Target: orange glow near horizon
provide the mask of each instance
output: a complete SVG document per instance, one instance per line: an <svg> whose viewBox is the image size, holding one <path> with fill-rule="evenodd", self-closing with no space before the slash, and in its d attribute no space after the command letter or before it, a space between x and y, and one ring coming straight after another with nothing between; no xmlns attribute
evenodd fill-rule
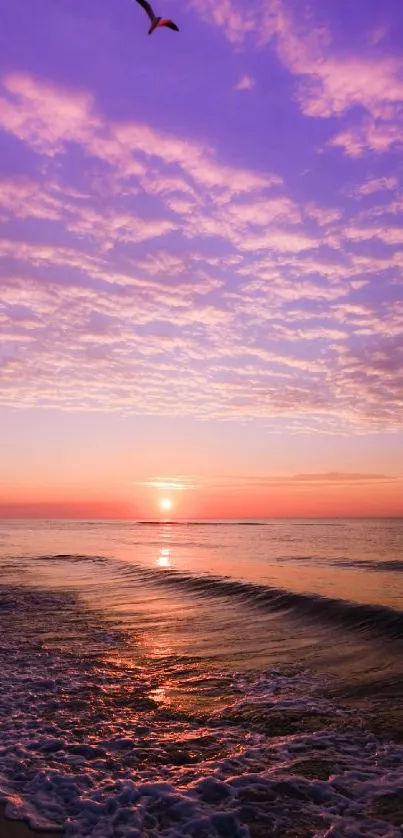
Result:
<svg viewBox="0 0 403 838"><path fill-rule="evenodd" d="M161 513L179 519L252 518L277 518L380 517L403 516L403 494L401 480L396 482L386 483L342 485L323 484L303 485L238 486L230 487L202 487L191 492L183 493L179 507L174 506L170 498L164 497L156 503ZM149 492L138 491L135 497L93 497L89 491L87 496L67 495L55 492L51 495L39 492L0 497L0 518L31 518L128 519L159 518L155 511L155 501Z"/></svg>
<svg viewBox="0 0 403 838"><path fill-rule="evenodd" d="M181 492L179 504L167 494L155 499L155 489L139 485L133 495L132 488L101 493L88 486L79 492L63 491L56 486L52 490L31 486L28 492L21 487L0 495L0 517L34 518L123 519L141 520L158 518L158 511L172 519L218 519L294 517L320 518L325 517L386 517L403 516L403 479L368 476L340 475L312 475L285 476L254 479L236 477L201 481L190 490Z"/></svg>

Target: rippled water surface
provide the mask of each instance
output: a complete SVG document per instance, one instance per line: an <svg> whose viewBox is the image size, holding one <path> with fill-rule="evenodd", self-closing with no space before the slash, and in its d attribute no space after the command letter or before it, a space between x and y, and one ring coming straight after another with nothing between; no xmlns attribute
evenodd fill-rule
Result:
<svg viewBox="0 0 403 838"><path fill-rule="evenodd" d="M178 523L2 521L0 525L1 578L0 609L2 689L1 693L0 796L8 802L8 815L25 817L35 826L59 828L72 835L179 837L232 836L259 838L267 834L282 836L400 836L403 822L402 789L403 579L403 520L359 520Z"/></svg>

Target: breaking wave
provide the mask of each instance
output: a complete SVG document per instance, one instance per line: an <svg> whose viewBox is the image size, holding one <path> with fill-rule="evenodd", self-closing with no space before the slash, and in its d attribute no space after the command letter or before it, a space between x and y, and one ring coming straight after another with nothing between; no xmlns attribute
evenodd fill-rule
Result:
<svg viewBox="0 0 403 838"><path fill-rule="evenodd" d="M131 578L154 585L159 585L194 594L204 598L222 598L236 601L250 607L269 612L278 612L302 618L308 621L321 621L363 632L370 632L395 640L403 639L403 612L387 606L372 604L363 604L317 594L301 593L251 582L241 581L226 577L205 574L199 576L170 569L149 569L140 565L113 561L114 570L127 581ZM90 562L113 565L111 560L100 556L62 555L44 557L50 560L66 560L72 562Z"/></svg>

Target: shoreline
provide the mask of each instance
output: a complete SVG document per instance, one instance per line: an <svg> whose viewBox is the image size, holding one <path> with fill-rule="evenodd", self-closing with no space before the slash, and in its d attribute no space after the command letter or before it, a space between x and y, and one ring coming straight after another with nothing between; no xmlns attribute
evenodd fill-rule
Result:
<svg viewBox="0 0 403 838"><path fill-rule="evenodd" d="M6 805L3 801L0 805L0 838L38 838L38 836L46 836L46 838L60 838L64 831L33 830L25 820L13 820L6 817L5 813Z"/></svg>

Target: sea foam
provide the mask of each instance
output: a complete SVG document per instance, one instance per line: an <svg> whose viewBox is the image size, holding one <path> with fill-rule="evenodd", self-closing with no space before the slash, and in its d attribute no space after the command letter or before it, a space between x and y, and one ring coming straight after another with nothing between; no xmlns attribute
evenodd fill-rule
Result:
<svg viewBox="0 0 403 838"><path fill-rule="evenodd" d="M255 838L263 834L303 836L397 838L401 835L402 746L376 736L366 715L339 705L324 694L323 684L310 673L296 667L277 668L264 672L218 673L198 668L195 660L169 658L156 662L139 660L128 638L82 608L73 595L8 588L0 591L1 724L0 751L0 797L7 802L7 816L27 819L34 828L60 828L69 836L176 838ZM167 679L176 681L177 690L195 690L199 696L220 688L224 700L214 712L199 709L184 711L163 698Z"/></svg>

